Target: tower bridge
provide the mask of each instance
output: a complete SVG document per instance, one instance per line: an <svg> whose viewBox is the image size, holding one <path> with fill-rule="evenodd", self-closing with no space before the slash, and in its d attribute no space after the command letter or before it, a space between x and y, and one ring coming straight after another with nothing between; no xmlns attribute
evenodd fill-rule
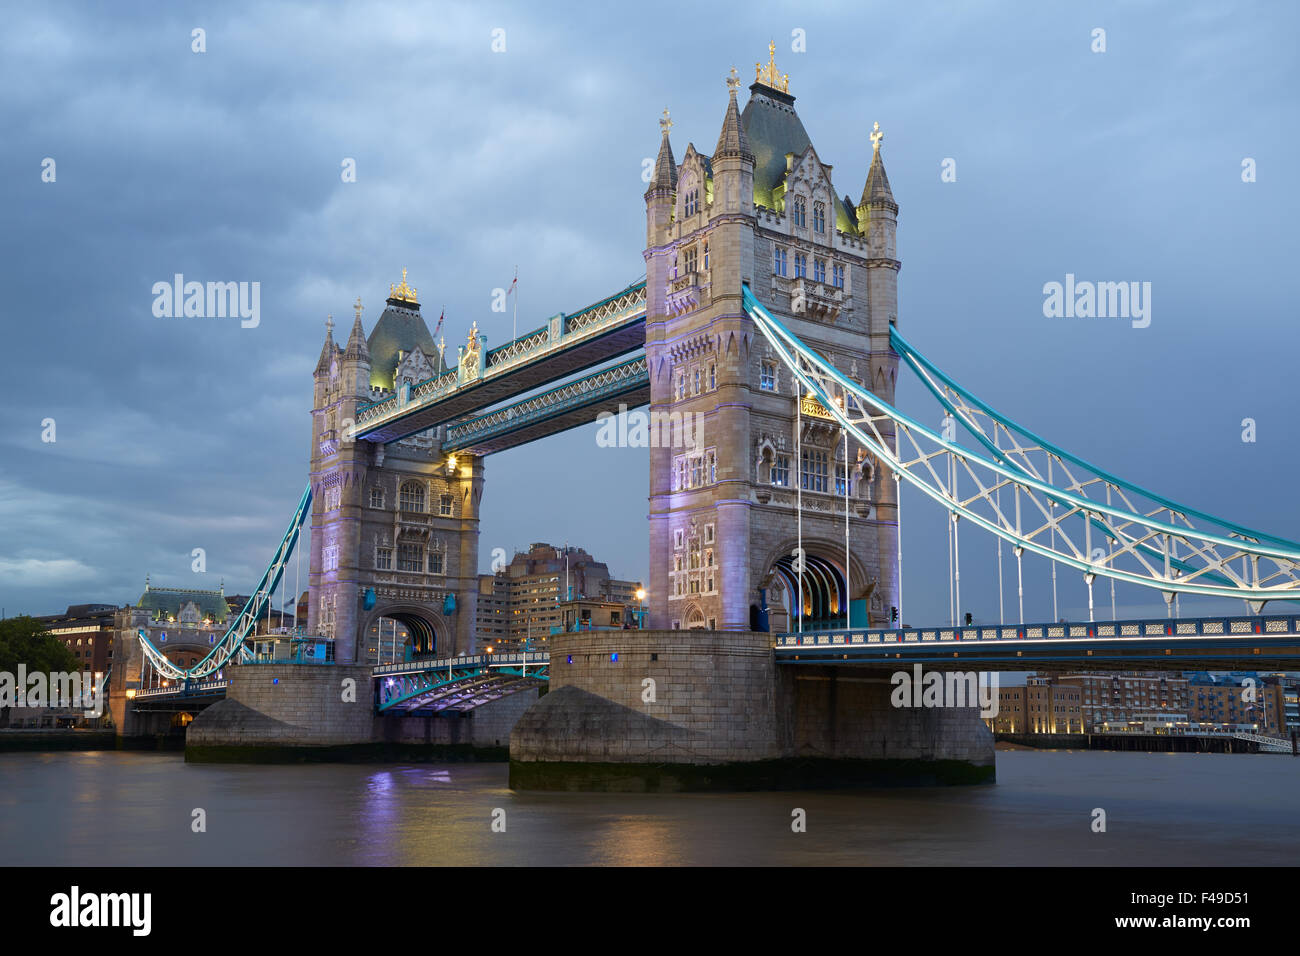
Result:
<svg viewBox="0 0 1300 956"><path fill-rule="evenodd" d="M848 164L833 169L818 156L771 50L740 109L740 79L733 68L716 143L708 154L689 143L678 163L666 109L646 203L645 278L491 350L475 324L453 358L430 335L405 274L367 335L360 300L346 345L335 344L331 322L315 370L308 486L266 576L224 639L197 666L177 670L141 637L138 655L114 671L115 680L152 666L185 683L228 679L238 692L245 641L283 574L300 529L309 526L307 633L329 638L337 668L365 668L365 637L381 618L406 623L426 658L364 673L376 683L365 704L380 714L489 709L523 688L551 687L519 720L512 738L519 785L556 786L553 768L665 761L677 767L804 759L870 763L900 752L929 766L992 768L992 743L975 714L899 714L885 706L861 668L920 661L942 666L1020 667L1060 661L1167 666L1174 660L1279 666L1294 662L1300 617L1264 614L1267 604L1300 598L1300 545L1172 501L1086 462L980 401L903 337L898 306L897 206L886 173L877 123L858 201L842 191ZM645 631L555 635L548 656L508 666L480 655L474 634L479 526L489 455L583 425L620 405L703 421L703 435L688 447L651 445L648 476L649 608ZM904 483L949 515L950 625L916 627L905 611L899 492ZM961 532L975 529L998 540L1000 605L1003 545L1016 570L1019 605L997 628L959 628ZM1024 624L1022 559L1026 552L1052 562L1054 611L1057 569L1087 587L1089 622ZM1097 621L1096 583L1139 585L1162 594L1170 614L1157 622ZM1181 618L1178 596L1242 599L1247 618ZM934 405L918 415L894 407L899 370L917 376ZM646 678L686 691L660 707L642 697Z"/></svg>

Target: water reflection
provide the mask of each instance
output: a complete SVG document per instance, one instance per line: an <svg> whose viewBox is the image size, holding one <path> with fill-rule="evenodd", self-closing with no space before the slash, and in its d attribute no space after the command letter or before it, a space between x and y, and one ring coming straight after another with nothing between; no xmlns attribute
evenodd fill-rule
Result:
<svg viewBox="0 0 1300 956"><path fill-rule="evenodd" d="M1000 752L998 784L971 788L783 793L658 795L513 793L503 764L238 766L184 763L179 754L101 753L0 754L0 864L342 865L882 865L971 864L1162 865L1289 863L1300 832L1293 805L1300 779L1300 761L1285 756L1034 752ZM1091 832L1091 809L1107 807L1109 839ZM193 807L205 808L209 832L193 835L189 826ZM791 832L791 812L797 807L807 812L807 833ZM491 828L495 811L504 813L504 833Z"/></svg>

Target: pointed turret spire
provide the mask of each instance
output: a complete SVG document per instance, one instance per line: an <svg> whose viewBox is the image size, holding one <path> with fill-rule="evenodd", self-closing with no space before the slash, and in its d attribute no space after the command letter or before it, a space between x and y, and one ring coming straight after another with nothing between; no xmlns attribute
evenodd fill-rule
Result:
<svg viewBox="0 0 1300 956"><path fill-rule="evenodd" d="M668 109L665 107L662 118L658 121L662 132L661 142L648 192L649 193L661 190L669 192L675 190L677 182L677 167L670 143L669 134L672 125Z"/></svg>
<svg viewBox="0 0 1300 956"><path fill-rule="evenodd" d="M729 91L729 100L723 124L712 159L714 161L726 158L740 158L753 163L754 157L749 145L742 123L737 101L737 93L741 82L734 66L726 80Z"/></svg>
<svg viewBox="0 0 1300 956"><path fill-rule="evenodd" d="M332 337L333 323L332 314L329 314L326 321L327 335L315 371L318 375L323 373L328 369L337 349Z"/></svg>
<svg viewBox="0 0 1300 956"><path fill-rule="evenodd" d="M363 309L359 296L354 306L355 314L354 324L348 341L345 353L345 360L362 360L369 362L369 352L363 327L361 321L361 313Z"/></svg>
<svg viewBox="0 0 1300 956"><path fill-rule="evenodd" d="M881 156L880 147L884 134L880 131L878 122L876 122L870 135L873 145L873 155L860 205L864 206L873 203L882 203L893 208L897 213L897 205L892 194Z"/></svg>

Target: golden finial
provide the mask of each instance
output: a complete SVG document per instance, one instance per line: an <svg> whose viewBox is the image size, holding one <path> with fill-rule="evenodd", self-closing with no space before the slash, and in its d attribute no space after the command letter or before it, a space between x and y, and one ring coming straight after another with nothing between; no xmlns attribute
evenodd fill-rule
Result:
<svg viewBox="0 0 1300 956"><path fill-rule="evenodd" d="M725 79L730 93L733 97L737 93L741 82L737 71L733 64L730 70L729 76Z"/></svg>
<svg viewBox="0 0 1300 956"><path fill-rule="evenodd" d="M468 349L471 351L475 351L479 348L478 339L477 324L475 320L472 324L468 340Z"/></svg>
<svg viewBox="0 0 1300 956"><path fill-rule="evenodd" d="M327 330L327 337L332 337L333 325L332 314L327 314L327 320L326 324Z"/></svg>
<svg viewBox="0 0 1300 956"><path fill-rule="evenodd" d="M390 285L390 298L397 299L414 304L418 304L417 291L414 287L409 287L406 281L407 273L407 268L402 268L402 280L400 284L396 286Z"/></svg>
<svg viewBox="0 0 1300 956"><path fill-rule="evenodd" d="M883 139L884 134L880 130L879 123L875 122L873 126L873 131L869 137L873 144L873 153L878 153L880 148L880 144Z"/></svg>
<svg viewBox="0 0 1300 956"><path fill-rule="evenodd" d="M775 42L771 41L769 45L769 63L765 69L761 63L756 63L756 82L785 93L789 93L789 79L788 74L782 74L777 71L774 58L775 50Z"/></svg>
<svg viewBox="0 0 1300 956"><path fill-rule="evenodd" d="M354 305L354 309L357 321L360 320L363 309L362 303L359 295Z"/></svg>
<svg viewBox="0 0 1300 956"><path fill-rule="evenodd" d="M669 111L667 107L665 107L662 117L659 121L659 124L664 135L668 135L669 131L673 125L669 115Z"/></svg>

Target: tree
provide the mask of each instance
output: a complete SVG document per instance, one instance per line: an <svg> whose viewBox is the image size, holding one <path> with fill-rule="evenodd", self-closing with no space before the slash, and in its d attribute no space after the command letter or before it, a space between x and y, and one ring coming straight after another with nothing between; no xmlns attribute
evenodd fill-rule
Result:
<svg viewBox="0 0 1300 956"><path fill-rule="evenodd" d="M32 617L24 615L0 621L0 671L7 671L16 675L20 664L25 665L27 672L72 672L79 669L77 660L69 649L46 630L44 624Z"/></svg>

